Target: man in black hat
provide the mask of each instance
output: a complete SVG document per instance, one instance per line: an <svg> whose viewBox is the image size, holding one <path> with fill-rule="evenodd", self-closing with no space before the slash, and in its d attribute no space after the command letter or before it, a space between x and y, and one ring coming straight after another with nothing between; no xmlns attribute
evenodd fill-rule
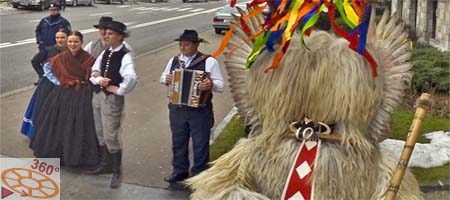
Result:
<svg viewBox="0 0 450 200"><path fill-rule="evenodd" d="M112 169L113 176L111 182L110 187L115 188L119 187L121 182L121 167L122 153L121 130L121 124L123 116L124 100L124 95L130 92L135 88L136 82L136 78L135 67L131 53L123 44L124 38L128 37L128 32L126 26L122 22L112 21L105 26L105 40L109 48L101 53L92 67L92 72L90 80L95 86L93 100L94 118L97 137L103 153L102 158L110 157L112 161L112 166L108 163L107 159L102 159L96 169L90 171L91 174L110 173L109 169Z"/></svg>
<svg viewBox="0 0 450 200"><path fill-rule="evenodd" d="M113 18L108 16L102 16L99 20L98 24L92 26L97 29L98 29L99 37L100 35L99 39L90 42L86 44L86 45L83 49L92 55L97 58L99 56L101 52L109 48L109 45L107 45L105 40L106 36L106 32L105 28L107 24L113 21ZM133 52L133 51L129 44L124 41L123 42L123 43L127 49L131 52Z"/></svg>
<svg viewBox="0 0 450 200"><path fill-rule="evenodd" d="M48 16L40 20L40 21L36 28L35 32L36 36L36 43L37 41L39 51L43 50L47 47L49 46L53 46L56 42L55 41L55 35L58 30L62 28L66 29L70 31L71 31L71 27L70 23L66 18L62 17L60 13L60 9L57 5L53 4L51 4L49 9L50 13L50 16Z"/></svg>
<svg viewBox="0 0 450 200"><path fill-rule="evenodd" d="M207 100L206 106L196 108L180 105L176 105L169 103L170 127L172 132L172 151L173 155L172 162L173 169L172 174L164 179L167 182L171 183L184 180L189 176L189 167L188 148L190 136L192 138L194 158L194 164L190 171L192 177L206 169L209 157L209 144L211 129L213 125L212 93ZM205 41L198 37L198 33L194 30L184 30L184 33L175 41L179 41L179 46L180 54L170 59L165 69L160 78L160 82L168 86L172 81L172 77L171 73L176 69L183 68L193 70L198 70L206 72L210 74L209 78L205 79L199 86L199 90L206 91L211 90L215 92L222 92L224 89L224 84L223 77L221 73L218 61L209 55L204 54L198 51L199 44Z"/></svg>

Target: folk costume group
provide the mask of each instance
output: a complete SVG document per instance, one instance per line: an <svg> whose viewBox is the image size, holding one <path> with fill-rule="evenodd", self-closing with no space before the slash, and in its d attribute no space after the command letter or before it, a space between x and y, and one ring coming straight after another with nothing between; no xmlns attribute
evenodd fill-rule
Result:
<svg viewBox="0 0 450 200"><path fill-rule="evenodd" d="M39 77L37 86L26 111L21 132L30 138L29 146L37 158L60 158L61 165L67 167L81 167L89 174L97 174L112 173L110 188L119 188L121 181L122 145L122 122L124 117L125 95L134 90L137 80L133 58L132 49L124 40L129 34L126 25L111 18L103 16L95 26L100 34L99 40L91 41L82 49L83 35L79 32L61 28L54 33L55 45L47 47L39 51L32 59L32 64ZM194 107L169 103L170 121L170 127L172 132L173 172L163 180L171 183L183 180L208 168L210 131L214 121L212 105L212 94L210 94L204 104ZM219 67L218 61L212 57L198 51L199 44L203 41L195 30L185 30L183 34L178 38L180 54L170 59L160 79L161 84L170 86L172 81L172 72L177 69L199 70L209 75L198 86L199 91L209 91L220 92L224 91L224 82ZM192 136L194 159L193 167L189 170L188 147Z"/></svg>
<svg viewBox="0 0 450 200"><path fill-rule="evenodd" d="M121 164L122 156L121 133L121 125L123 118L125 95L133 90L136 84L135 66L131 52L124 44L124 39L129 36L126 25L109 17L102 17L98 24L93 26L99 29L101 42L92 42L83 49L83 35L77 31L71 32L65 29L59 29L55 34L56 46L48 47L38 53L32 60L33 68L41 70L42 76L39 81L26 112L21 132L30 138L29 146L33 151L34 155L39 158L60 158L61 165L68 167L80 167L87 170L88 174L113 173L110 188L119 188L121 181Z"/></svg>

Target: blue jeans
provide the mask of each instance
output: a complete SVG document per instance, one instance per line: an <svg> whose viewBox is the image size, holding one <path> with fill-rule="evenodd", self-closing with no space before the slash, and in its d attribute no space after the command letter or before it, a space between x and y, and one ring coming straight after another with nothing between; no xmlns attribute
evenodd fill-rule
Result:
<svg viewBox="0 0 450 200"><path fill-rule="evenodd" d="M189 171L189 154L188 150L190 137L192 137L194 162L191 172L194 175L199 173L207 168L207 164L209 160L209 144L212 122L213 118L212 105L210 104L204 107L198 108L192 108L185 106L180 106L169 104L170 127L172 132L172 148L173 158L172 162L173 170L172 174L176 175L186 173Z"/></svg>

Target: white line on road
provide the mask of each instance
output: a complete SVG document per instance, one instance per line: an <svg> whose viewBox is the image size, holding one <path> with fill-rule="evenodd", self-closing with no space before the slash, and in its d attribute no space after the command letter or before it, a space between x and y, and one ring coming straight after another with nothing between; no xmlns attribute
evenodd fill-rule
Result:
<svg viewBox="0 0 450 200"><path fill-rule="evenodd" d="M165 10L167 11L171 11L179 9L180 8L174 7L176 8L171 8Z"/></svg>
<svg viewBox="0 0 450 200"><path fill-rule="evenodd" d="M204 10L203 8L199 8L197 9L189 11L191 12L196 12Z"/></svg>
<svg viewBox="0 0 450 200"><path fill-rule="evenodd" d="M145 7L136 7L138 8L133 8L128 11L138 10L141 10L147 8Z"/></svg>
<svg viewBox="0 0 450 200"><path fill-rule="evenodd" d="M106 15L110 15L113 13L111 12L107 12L105 13L101 13L91 14L88 16L97 16Z"/></svg>
<svg viewBox="0 0 450 200"><path fill-rule="evenodd" d="M149 10L151 11L138 12L137 14L144 14L149 13L154 11Z"/></svg>
<svg viewBox="0 0 450 200"><path fill-rule="evenodd" d="M215 12L221 8L223 7L219 7L211 9L200 12L197 12L188 14L160 20L149 22L138 24L135 23L138 23L136 22L128 22L129 28L129 29L133 29L138 28L149 26L166 22L185 18L202 14ZM2 43L0 45L0 49L4 48L9 47L17 46L26 44L35 43L35 38L32 38L28 39L22 40L12 44L10 42ZM89 29L81 30L80 32L84 34L87 33L95 32L98 30L96 29L93 28ZM100 13L96 15L103 15L107 13L105 13ZM137 25L131 25L131 24L135 24Z"/></svg>
<svg viewBox="0 0 450 200"><path fill-rule="evenodd" d="M135 25L130 27L129 29L132 29L144 27L161 23L169 21L178 20L176 19L181 19L189 17L206 13L209 13L214 12L223 7L217 7L219 8L215 8L203 11L204 12L199 12L183 15L175 17L169 18L164 19L151 22L144 23Z"/></svg>
<svg viewBox="0 0 450 200"><path fill-rule="evenodd" d="M123 5L119 6L116 7L120 8L126 8L131 6L129 5Z"/></svg>
<svg viewBox="0 0 450 200"><path fill-rule="evenodd" d="M183 11L193 9L189 7L187 8L185 8L177 10L178 11Z"/></svg>
<svg viewBox="0 0 450 200"><path fill-rule="evenodd" d="M94 32L97 32L97 30L98 29L93 28L89 29L81 30L80 32L83 34Z"/></svg>
<svg viewBox="0 0 450 200"><path fill-rule="evenodd" d="M138 9L144 11L150 10L154 10L157 8L151 7L147 7L149 8Z"/></svg>
<svg viewBox="0 0 450 200"><path fill-rule="evenodd" d="M27 22L33 23L40 22L40 20L31 20Z"/></svg>
<svg viewBox="0 0 450 200"><path fill-rule="evenodd" d="M34 42L37 40L34 38L29 38L31 39L19 40L21 41L16 41L16 43L23 43L30 42Z"/></svg>
<svg viewBox="0 0 450 200"><path fill-rule="evenodd" d="M1 43L0 46L8 45L12 43L9 42L5 42L7 43Z"/></svg>

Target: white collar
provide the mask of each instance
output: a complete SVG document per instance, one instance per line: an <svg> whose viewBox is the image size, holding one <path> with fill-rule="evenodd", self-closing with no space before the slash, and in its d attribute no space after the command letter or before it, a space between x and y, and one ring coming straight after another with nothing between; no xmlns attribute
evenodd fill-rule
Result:
<svg viewBox="0 0 450 200"><path fill-rule="evenodd" d="M120 45L113 49L111 48L113 47L109 47L109 50L115 52L119 51L123 46L123 41Z"/></svg>
<svg viewBox="0 0 450 200"><path fill-rule="evenodd" d="M187 60L191 60L196 57L194 56L197 56L198 52L193 55L189 57L182 54L181 53L180 59L187 61Z"/></svg>

